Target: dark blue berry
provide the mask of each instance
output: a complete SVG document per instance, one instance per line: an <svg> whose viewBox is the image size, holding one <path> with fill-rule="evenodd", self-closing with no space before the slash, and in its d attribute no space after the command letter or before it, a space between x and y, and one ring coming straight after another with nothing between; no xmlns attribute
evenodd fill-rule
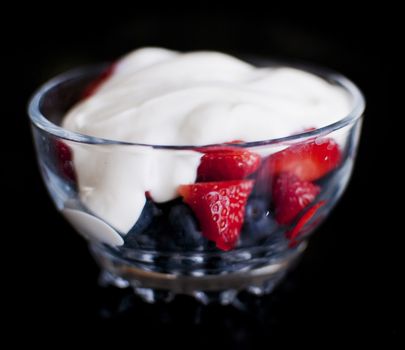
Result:
<svg viewBox="0 0 405 350"><path fill-rule="evenodd" d="M147 200L144 207L142 212L139 218L132 228L130 230L127 235L135 235L144 232L152 223L154 219L154 218L158 217L162 215L162 211L151 201Z"/></svg>
<svg viewBox="0 0 405 350"><path fill-rule="evenodd" d="M198 223L191 209L180 200L176 200L164 203L156 204L148 199L139 219L124 238L125 244L125 248L130 248L153 249L162 251L195 250L202 250L207 246L208 242L202 235L198 227Z"/></svg>
<svg viewBox="0 0 405 350"><path fill-rule="evenodd" d="M268 237L277 230L278 226L272 214L269 209L269 205L268 201L262 198L258 197L251 197L248 201L245 210L244 224L242 230L241 240L242 240L241 244L249 244Z"/></svg>
<svg viewBox="0 0 405 350"><path fill-rule="evenodd" d="M154 237L148 232L144 233L142 233L138 235L134 238L132 242L135 243L135 246L133 245L130 246L131 248L136 247L136 248L149 249L155 249L156 247L156 241Z"/></svg>
<svg viewBox="0 0 405 350"><path fill-rule="evenodd" d="M202 234L198 227L198 223L191 209L184 203L180 203L175 205L171 207L168 217L171 228L172 238L177 246L182 249L203 249L207 241L202 235Z"/></svg>
<svg viewBox="0 0 405 350"><path fill-rule="evenodd" d="M152 249L156 247L156 242L154 237L156 234L155 232L159 226L155 224L156 219L162 217L162 212L152 201L148 200L146 202L142 212L138 220L130 230L124 237L125 247L130 248L139 248Z"/></svg>

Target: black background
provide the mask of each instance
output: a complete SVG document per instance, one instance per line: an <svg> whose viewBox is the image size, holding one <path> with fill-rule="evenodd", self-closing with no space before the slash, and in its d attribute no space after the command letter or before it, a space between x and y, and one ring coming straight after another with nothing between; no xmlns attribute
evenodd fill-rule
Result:
<svg viewBox="0 0 405 350"><path fill-rule="evenodd" d="M12 319L26 332L38 329L31 341L48 342L47 332L60 335L66 341L84 331L93 338L126 337L135 346L145 341L152 345L162 341L168 346L224 346L231 349L258 347L278 339L286 344L301 339L311 345L321 339L370 342L380 339L388 343L402 341L404 335L400 318L403 308L399 283L403 277L400 239L401 217L394 214L397 207L388 195L393 194L400 198L403 175L398 175L401 157L395 144L398 115L402 112L395 106L394 87L400 72L395 62L402 42L395 9L378 9L372 14L368 11L357 13L331 3L311 15L258 8L239 12L208 10L158 12L154 11L106 8L102 14L61 7L30 13L28 8L11 23L2 23L6 62L4 66L6 94L3 121L4 167L2 176L8 203L6 214L14 228L3 232L11 241L6 251L13 254L13 259L8 258L4 270L11 275L6 281L13 295L10 303ZM202 307L187 297L179 298L172 304L147 305L121 291L97 287L98 270L87 252L85 243L57 213L47 195L37 170L26 110L26 105L30 95L39 85L56 74L79 65L111 60L135 48L150 45L182 50L212 49L235 53L251 53L273 57L307 61L332 68L350 77L365 93L367 105L358 159L351 182L341 201L328 219L311 240L309 248L300 264L272 295L260 299L246 296L245 310L216 306Z"/></svg>

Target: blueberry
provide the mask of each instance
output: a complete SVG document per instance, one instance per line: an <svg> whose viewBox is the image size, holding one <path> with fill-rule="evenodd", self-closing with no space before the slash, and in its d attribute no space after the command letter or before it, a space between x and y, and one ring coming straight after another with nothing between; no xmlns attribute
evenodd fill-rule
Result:
<svg viewBox="0 0 405 350"><path fill-rule="evenodd" d="M126 247L129 248L135 248L159 250L171 250L172 246L170 240L167 230L168 224L166 219L162 215L154 218L150 225L146 227L144 231L129 235L129 234L124 238Z"/></svg>
<svg viewBox="0 0 405 350"><path fill-rule="evenodd" d="M125 242L127 248L134 248L151 249L155 249L156 247L156 242L153 236L151 235L147 232L148 233L143 233L139 234L134 238L135 237L127 239Z"/></svg>
<svg viewBox="0 0 405 350"><path fill-rule="evenodd" d="M171 208L168 216L171 229L172 238L177 246L182 249L203 249L207 242L198 227L198 222L193 213L191 209L184 203L180 203L173 206Z"/></svg>
<svg viewBox="0 0 405 350"><path fill-rule="evenodd" d="M125 244L126 247L131 248L141 247L142 248L154 248L156 245L153 232L156 231L159 226L154 222L157 218L161 217L162 212L152 201L148 200L146 202L140 217L124 238Z"/></svg>
<svg viewBox="0 0 405 350"><path fill-rule="evenodd" d="M142 212L139 218L132 228L130 230L127 235L135 235L144 232L152 223L154 219L155 218L161 216L162 214L161 210L151 201L149 200L146 202Z"/></svg>
<svg viewBox="0 0 405 350"><path fill-rule="evenodd" d="M269 250L274 253L277 253L288 250L289 246L289 241L286 237L285 232L285 230L278 230L273 233L266 239L264 243L269 247Z"/></svg>
<svg viewBox="0 0 405 350"><path fill-rule="evenodd" d="M278 226L272 214L269 209L269 204L267 200L263 198L257 197L253 197L248 200L245 211L244 223L241 236L242 244L248 243L252 243L258 240L261 240L269 237L272 233L276 231Z"/></svg>
<svg viewBox="0 0 405 350"><path fill-rule="evenodd" d="M156 204L151 201L147 201L139 219L127 234L124 239L126 248L154 249L163 251L194 250L202 250L207 244L207 240L203 238L201 232L198 227L198 222L190 208L180 200L176 200L168 202Z"/></svg>
<svg viewBox="0 0 405 350"><path fill-rule="evenodd" d="M269 213L268 208L268 203L266 200L256 197L252 197L254 198L249 198L245 210L245 223L249 223L255 224L262 221L263 219L267 217Z"/></svg>

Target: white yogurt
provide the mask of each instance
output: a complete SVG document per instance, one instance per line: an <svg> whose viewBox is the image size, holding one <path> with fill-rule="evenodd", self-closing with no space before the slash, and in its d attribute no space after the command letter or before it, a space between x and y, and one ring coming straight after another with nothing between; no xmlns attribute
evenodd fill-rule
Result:
<svg viewBox="0 0 405 350"><path fill-rule="evenodd" d="M227 142L235 140L254 141L286 136L311 127L320 127L335 122L349 113L352 102L345 91L312 74L292 68L258 68L230 56L215 52L195 52L183 54L159 48L145 48L134 51L119 61L113 74L92 96L73 107L64 118L63 127L73 131L97 137L130 142L165 145L200 145ZM145 202L145 192L149 191L155 202L162 202L176 198L178 185L194 182L201 154L189 151L176 152L133 146L101 146L71 145L74 153L74 163L78 178L79 191L81 199L91 211L125 235L140 216Z"/></svg>

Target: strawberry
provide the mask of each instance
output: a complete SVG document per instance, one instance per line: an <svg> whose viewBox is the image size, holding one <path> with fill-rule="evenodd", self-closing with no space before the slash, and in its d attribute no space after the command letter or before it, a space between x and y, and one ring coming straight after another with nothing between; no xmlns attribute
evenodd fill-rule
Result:
<svg viewBox="0 0 405 350"><path fill-rule="evenodd" d="M338 166L341 160L341 153L339 145L333 140L329 138L321 140L313 140L309 142L294 145L284 150L270 156L266 162L267 171L272 175L276 175L282 172L289 172L294 174L304 181L313 181L318 179L326 174Z"/></svg>
<svg viewBox="0 0 405 350"><path fill-rule="evenodd" d="M273 200L275 208L275 217L278 223L283 224L290 224L302 210L310 204L320 192L320 188L316 185L308 181L300 180L296 175L289 173L281 173L276 179L273 185Z"/></svg>
<svg viewBox="0 0 405 350"><path fill-rule="evenodd" d="M297 223L292 230L287 232L286 235L293 243L296 239L302 231L302 230L306 223L308 223L312 218L318 210L321 207L326 203L325 201L321 201L309 208L306 212L298 221Z"/></svg>
<svg viewBox="0 0 405 350"><path fill-rule="evenodd" d="M217 247L222 250L226 251L234 248L238 240L243 222L247 199L253 187L253 180L236 180L238 181L197 183L189 185L183 185L179 187L179 192L183 198L184 202L190 206L199 221L203 235L208 239L215 242Z"/></svg>
<svg viewBox="0 0 405 350"><path fill-rule="evenodd" d="M68 179L76 183L76 174L73 165L73 158L72 151L69 146L60 140L55 140L55 150L58 166L61 173Z"/></svg>
<svg viewBox="0 0 405 350"><path fill-rule="evenodd" d="M260 164L260 155L240 148L232 147L210 147L201 151L206 154L202 158L198 170L197 177L199 182L222 181L240 180L245 178L257 170Z"/></svg>
<svg viewBox="0 0 405 350"><path fill-rule="evenodd" d="M93 95L100 86L114 73L115 68L115 64L111 64L105 69L102 72L95 80L89 83L82 93L81 98L85 99Z"/></svg>

